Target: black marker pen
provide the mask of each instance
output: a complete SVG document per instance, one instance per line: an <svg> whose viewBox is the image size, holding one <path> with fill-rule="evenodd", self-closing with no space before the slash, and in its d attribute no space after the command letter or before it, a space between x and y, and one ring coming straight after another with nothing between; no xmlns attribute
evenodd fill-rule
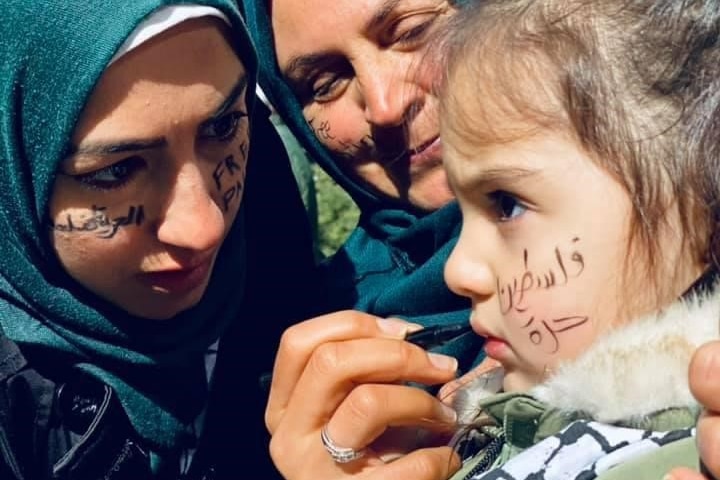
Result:
<svg viewBox="0 0 720 480"><path fill-rule="evenodd" d="M471 326L466 322L461 324L439 325L430 326L418 331L412 332L405 337L405 341L426 349L438 347L461 335L472 331ZM269 391L272 378L272 373L266 373L260 377L260 385L262 390L266 392Z"/></svg>
<svg viewBox="0 0 720 480"><path fill-rule="evenodd" d="M438 325L426 327L421 330L411 333L406 336L405 340L422 348L427 349L440 346L459 336L472 331L472 329L468 322L463 324Z"/></svg>

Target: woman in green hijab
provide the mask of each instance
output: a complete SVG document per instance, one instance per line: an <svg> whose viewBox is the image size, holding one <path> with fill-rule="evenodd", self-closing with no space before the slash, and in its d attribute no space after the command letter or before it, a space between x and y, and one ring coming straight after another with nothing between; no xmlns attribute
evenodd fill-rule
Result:
<svg viewBox="0 0 720 480"><path fill-rule="evenodd" d="M469 302L446 288L442 270L460 231L461 215L445 180L439 136L438 101L433 89L440 76L427 53L428 42L461 7L462 0L261 0L243 0L244 13L259 52L259 82L268 98L311 157L349 193L362 211L357 228L339 252L322 264L329 309L352 309L383 317L402 318L423 327L469 324ZM296 326L287 332L279 350L266 416L277 466L286 474L292 470L288 449L298 452L301 444L320 447L320 430L328 417L333 399L343 398L358 379L378 381L420 381L404 375L403 362L391 363L398 349L391 343L367 338L388 335L370 315L338 313ZM480 337L465 333L431 350L456 357L459 372L467 371L483 357ZM440 370L428 365L423 380L436 383L449 381L455 372L450 361ZM406 398L387 400L394 405L408 403L411 393L420 405L441 407L414 389ZM393 324L390 335L401 339L407 332L408 324ZM397 365L396 376L383 378ZM315 358L325 359L319 369ZM368 423L358 419L358 429ZM298 454L300 461L313 461ZM447 469L448 460L439 461Z"/></svg>
<svg viewBox="0 0 720 480"><path fill-rule="evenodd" d="M235 392L256 370L239 371L243 337L239 319L249 321L265 307L260 300L242 303L245 280L255 293L272 277L281 289L303 263L301 254L291 256L294 264L279 269L265 263L265 278L254 278L262 263L255 249L267 232L245 235L261 216L250 207L262 203L245 184L246 176L262 177L260 168L248 163L256 58L241 18L230 0L200 0L191 4L172 0L108 1L101 2L12 0L4 5L0 53L0 174L4 178L0 196L0 328L0 479L237 478L238 429L247 427L247 417L241 416ZM281 193L289 183L289 166L269 155L266 162ZM303 315L291 292L282 306L263 318L279 321L281 311ZM287 219L302 210L299 198L291 186L287 192L297 203L278 198ZM285 228L298 228L293 239L311 256L301 225L278 219ZM260 344L275 334L256 326L253 343ZM252 135L262 147L269 143L261 126ZM272 257L281 264L290 247Z"/></svg>
<svg viewBox="0 0 720 480"><path fill-rule="evenodd" d="M351 308L383 317L396 316L427 326L468 323L469 303L448 289L441 276L445 261L460 231L461 216L447 184L442 164L436 98L432 91L436 74L425 60L427 40L458 8L462 1L431 0L386 2L379 0L302 1L287 0L240 1L259 54L259 82L269 100L308 153L353 199L361 211L358 225L341 249L321 265L325 280L323 304L326 312ZM463 370L477 361L478 344L472 335L463 335L444 346L443 351L458 357Z"/></svg>

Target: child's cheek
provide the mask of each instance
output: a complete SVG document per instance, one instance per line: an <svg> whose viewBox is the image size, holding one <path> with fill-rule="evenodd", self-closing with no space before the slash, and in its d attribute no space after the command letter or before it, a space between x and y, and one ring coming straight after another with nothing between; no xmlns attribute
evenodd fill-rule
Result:
<svg viewBox="0 0 720 480"><path fill-rule="evenodd" d="M574 351L579 342L581 338L585 337L592 324L587 311L580 306L574 305L571 299L558 290L554 292L548 291L540 291L534 292L527 297L527 309L522 312L515 311L507 313L505 317L508 327L512 330L514 338L523 345L523 349L532 357L538 356L563 357L570 351Z"/></svg>

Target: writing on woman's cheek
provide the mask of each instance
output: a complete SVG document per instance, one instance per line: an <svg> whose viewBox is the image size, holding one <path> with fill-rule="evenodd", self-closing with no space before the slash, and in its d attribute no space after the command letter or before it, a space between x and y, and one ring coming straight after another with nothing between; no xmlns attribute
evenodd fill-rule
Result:
<svg viewBox="0 0 720 480"><path fill-rule="evenodd" d="M142 225L145 219L144 210L144 205L132 205L128 207L127 213L119 216L112 216L108 215L106 207L94 205L87 210L91 211L90 215L84 214L75 215L69 213L65 215L64 223L50 221L50 228L56 231L66 233L75 233L94 232L98 238L110 239L114 237L121 228L125 228Z"/></svg>
<svg viewBox="0 0 720 480"><path fill-rule="evenodd" d="M338 138L332 133L330 122L326 120L319 121L315 118L310 118L308 123L313 133L319 140L337 153L344 154L351 156L359 155L362 152L373 150L373 138L368 134L364 134L361 139L355 142ZM335 147L327 144L332 142L338 145Z"/></svg>
<svg viewBox="0 0 720 480"><path fill-rule="evenodd" d="M244 186L245 171L249 145L248 140L243 140L239 147L240 159L236 159L233 154L227 156L216 164L213 173L213 177L216 189L221 193L223 212L227 213L235 200L240 201Z"/></svg>
<svg viewBox="0 0 720 480"><path fill-rule="evenodd" d="M322 141L330 141L335 139L331 132L329 121L323 121L317 122L315 118L313 118L308 121L308 123L315 136Z"/></svg>
<svg viewBox="0 0 720 480"><path fill-rule="evenodd" d="M552 318L542 318L532 313L531 308L527 303L526 296L531 291L548 290L565 286L572 280L581 276L585 268L584 256L575 248L581 239L574 237L571 242L573 250L569 252L559 246L555 247L552 253L553 263L549 267L538 270L531 269L529 265L529 254L527 248L523 252L523 258L524 270L522 274L514 277L508 282L497 281L497 290L503 316L511 313L518 314L522 318L521 329L526 330L531 343L537 347L550 346L546 349L546 353L557 353L560 348L559 334L576 328L588 322L589 318L585 315L568 315Z"/></svg>

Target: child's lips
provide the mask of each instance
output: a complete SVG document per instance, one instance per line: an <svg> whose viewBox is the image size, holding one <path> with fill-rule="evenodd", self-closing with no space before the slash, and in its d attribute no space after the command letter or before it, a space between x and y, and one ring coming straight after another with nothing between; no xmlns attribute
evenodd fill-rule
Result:
<svg viewBox="0 0 720 480"><path fill-rule="evenodd" d="M484 346L484 349L487 356L496 360L499 360L505 356L508 350L508 346L507 342L497 337L487 336Z"/></svg>

